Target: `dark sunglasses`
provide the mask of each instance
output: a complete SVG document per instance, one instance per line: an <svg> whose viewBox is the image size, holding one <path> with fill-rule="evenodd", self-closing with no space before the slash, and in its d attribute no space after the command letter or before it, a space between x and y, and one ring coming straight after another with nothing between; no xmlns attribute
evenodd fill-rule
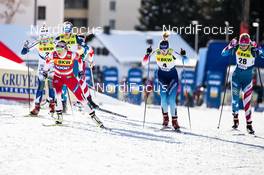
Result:
<svg viewBox="0 0 264 175"><path fill-rule="evenodd" d="M63 45L57 45L56 48L65 48L65 46Z"/></svg>

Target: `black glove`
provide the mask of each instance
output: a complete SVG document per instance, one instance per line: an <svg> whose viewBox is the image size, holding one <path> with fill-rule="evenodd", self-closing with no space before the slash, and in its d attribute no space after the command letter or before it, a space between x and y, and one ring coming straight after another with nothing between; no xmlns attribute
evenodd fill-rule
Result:
<svg viewBox="0 0 264 175"><path fill-rule="evenodd" d="M149 49L148 47L146 52L149 56L152 52L152 47L150 45Z"/></svg>
<svg viewBox="0 0 264 175"><path fill-rule="evenodd" d="M24 55L28 53L29 51L29 47L28 49L29 43L29 41L25 41L24 45L23 46L23 50L22 48L21 54Z"/></svg>
<svg viewBox="0 0 264 175"><path fill-rule="evenodd" d="M84 79L85 76L83 71L80 71L78 74L78 75L80 79Z"/></svg>
<svg viewBox="0 0 264 175"><path fill-rule="evenodd" d="M185 56L186 55L186 51L185 50L181 48L180 54L181 56Z"/></svg>

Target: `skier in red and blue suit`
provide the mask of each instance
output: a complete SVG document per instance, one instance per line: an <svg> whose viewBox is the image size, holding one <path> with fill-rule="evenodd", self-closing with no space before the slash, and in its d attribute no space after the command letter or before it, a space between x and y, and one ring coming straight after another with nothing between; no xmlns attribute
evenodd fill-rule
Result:
<svg viewBox="0 0 264 175"><path fill-rule="evenodd" d="M243 102L245 114L247 125L246 127L249 134L255 134L252 125L252 120L251 101L253 90L252 78L254 65L255 65L255 59L259 56L263 58L264 57L262 49L258 47L256 42L251 41L249 34L244 33L240 35L238 42L236 39L232 39L230 43L226 46L222 52L222 56L227 56L235 54L236 58L236 67L232 75L232 82L231 86L232 94L232 108L233 120L234 124L233 124L232 128L237 129L239 124L238 114L239 108L239 102L240 90L242 89L244 95L243 98Z"/></svg>

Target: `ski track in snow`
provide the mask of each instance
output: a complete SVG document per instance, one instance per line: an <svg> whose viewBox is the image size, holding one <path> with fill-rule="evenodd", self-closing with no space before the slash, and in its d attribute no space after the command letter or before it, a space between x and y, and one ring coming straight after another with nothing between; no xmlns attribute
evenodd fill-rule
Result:
<svg viewBox="0 0 264 175"><path fill-rule="evenodd" d="M89 117L87 113L75 111L73 115L65 115L64 118L66 126L45 127L41 124L55 122L48 115L48 109L42 109L40 113L41 118L23 117L29 112L26 104L5 104L1 101L0 108L0 175L82 175L105 174L109 175L124 174L130 175L147 174L159 175L170 174L237 174L244 175L253 174L257 175L264 174L264 113L253 113L253 124L257 137L246 134L244 113L240 112L240 131L231 131L232 119L230 107L224 107L222 120L220 129L216 129L218 123L219 111L215 109L208 109L203 107L195 108L190 108L192 125L192 129L190 131L186 107L178 107L179 120L183 133L177 133L170 131L160 131L162 118L160 108L147 108L147 112L145 128L142 127L143 113L143 106L137 106L122 104L103 103L102 107L128 116L128 118L122 118L97 111L97 115L111 131L99 129Z"/></svg>

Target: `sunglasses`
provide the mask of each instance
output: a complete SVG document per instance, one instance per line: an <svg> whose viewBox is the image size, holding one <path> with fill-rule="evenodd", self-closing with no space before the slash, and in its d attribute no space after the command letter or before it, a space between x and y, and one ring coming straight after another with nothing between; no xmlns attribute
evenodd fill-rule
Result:
<svg viewBox="0 0 264 175"><path fill-rule="evenodd" d="M66 47L63 45L57 45L56 48L59 48L62 49Z"/></svg>
<svg viewBox="0 0 264 175"><path fill-rule="evenodd" d="M249 46L249 44L239 44L240 47L244 47Z"/></svg>

